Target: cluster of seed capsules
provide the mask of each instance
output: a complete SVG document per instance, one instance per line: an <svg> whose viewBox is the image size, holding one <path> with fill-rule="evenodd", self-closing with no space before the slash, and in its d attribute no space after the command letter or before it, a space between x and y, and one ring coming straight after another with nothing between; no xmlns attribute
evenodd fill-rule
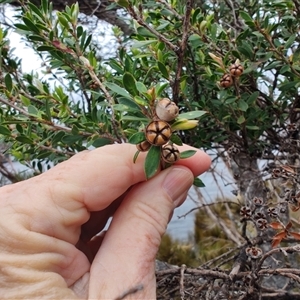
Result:
<svg viewBox="0 0 300 300"><path fill-rule="evenodd" d="M168 98L163 98L156 103L155 110L155 115L151 122L146 126L145 131L145 140L140 143L136 145L138 151L148 151L152 145L161 147L161 156L162 160L168 163L172 164L180 159L180 153L178 149L170 140L173 133L169 122L173 121L177 117L179 113L179 109L177 105Z"/></svg>
<svg viewBox="0 0 300 300"><path fill-rule="evenodd" d="M229 68L229 72L224 74L221 79L220 82L220 86L224 88L228 88L232 86L234 82L235 78L237 78L241 76L244 70L244 67L238 62L234 62Z"/></svg>

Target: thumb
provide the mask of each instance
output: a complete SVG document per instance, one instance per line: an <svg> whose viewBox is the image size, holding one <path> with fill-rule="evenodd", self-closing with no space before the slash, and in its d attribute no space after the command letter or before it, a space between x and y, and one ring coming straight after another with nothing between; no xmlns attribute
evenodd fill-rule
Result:
<svg viewBox="0 0 300 300"><path fill-rule="evenodd" d="M130 191L114 215L113 220L109 229L91 267L90 288L89 299L114 299L135 287L142 285L143 289L134 295L125 299L156 299L155 268L155 258L161 241L161 237L164 233L174 208L183 202L186 197L187 192L193 182L193 174L188 168L181 166L174 166L161 172L151 180L137 184Z"/></svg>

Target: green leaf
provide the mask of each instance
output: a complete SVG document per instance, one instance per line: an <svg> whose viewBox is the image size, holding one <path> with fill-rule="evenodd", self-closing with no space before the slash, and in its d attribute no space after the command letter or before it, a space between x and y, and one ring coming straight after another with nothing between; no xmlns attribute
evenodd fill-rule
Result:
<svg viewBox="0 0 300 300"><path fill-rule="evenodd" d="M170 139L170 141L177 145L179 145L179 146L183 145L182 141L178 135L173 133Z"/></svg>
<svg viewBox="0 0 300 300"><path fill-rule="evenodd" d="M250 27L254 26L254 22L252 18L249 14L242 10L239 11L240 16L244 19L245 23Z"/></svg>
<svg viewBox="0 0 300 300"><path fill-rule="evenodd" d="M32 3L30 2L27 3L27 4L34 13L38 16L40 20L43 20L44 18L43 14L42 14L40 9Z"/></svg>
<svg viewBox="0 0 300 300"><path fill-rule="evenodd" d="M33 142L30 138L24 135L20 135L22 136L17 136L15 139L20 142L24 144L32 144Z"/></svg>
<svg viewBox="0 0 300 300"><path fill-rule="evenodd" d="M164 64L159 61L157 63L159 71L160 71L164 78L169 79L169 73L167 69Z"/></svg>
<svg viewBox="0 0 300 300"><path fill-rule="evenodd" d="M35 106L31 105L29 105L28 108L28 113L31 115L37 116L39 112L37 108Z"/></svg>
<svg viewBox="0 0 300 300"><path fill-rule="evenodd" d="M137 81L139 82L136 82L136 86L139 92L142 93L147 93L147 89L145 85L141 82Z"/></svg>
<svg viewBox="0 0 300 300"><path fill-rule="evenodd" d="M42 46L37 47L37 50L40 51L50 51L57 50L55 48L51 46L44 45Z"/></svg>
<svg viewBox="0 0 300 300"><path fill-rule="evenodd" d="M138 132L134 134L129 138L128 142L132 144L138 144L146 140L145 135L145 133L143 132Z"/></svg>
<svg viewBox="0 0 300 300"><path fill-rule="evenodd" d="M137 159L140 152L141 151L136 151L136 152L133 158L133 162L135 163Z"/></svg>
<svg viewBox="0 0 300 300"><path fill-rule="evenodd" d="M156 96L159 97L160 97L160 96L165 89L169 86L169 83L164 83L162 84L160 83L156 85L155 88Z"/></svg>
<svg viewBox="0 0 300 300"><path fill-rule="evenodd" d="M246 125L246 128L250 130L260 130L260 127L253 125Z"/></svg>
<svg viewBox="0 0 300 300"><path fill-rule="evenodd" d="M63 138L66 134L64 131L60 131L56 133L52 139L52 143L55 145L60 142L61 142Z"/></svg>
<svg viewBox="0 0 300 300"><path fill-rule="evenodd" d="M0 125L0 134L7 136L10 136L11 135L11 131L5 126Z"/></svg>
<svg viewBox="0 0 300 300"><path fill-rule="evenodd" d="M65 16L61 13L58 13L58 18L59 22L63 28L69 29L70 28L69 23Z"/></svg>
<svg viewBox="0 0 300 300"><path fill-rule="evenodd" d="M79 39L82 35L83 33L83 31L84 31L82 26L78 26L76 29L76 34Z"/></svg>
<svg viewBox="0 0 300 300"><path fill-rule="evenodd" d="M131 121L138 121L145 122L149 122L149 119L141 117L132 116L128 115L129 116L122 116L122 120Z"/></svg>
<svg viewBox="0 0 300 300"><path fill-rule="evenodd" d="M141 26L137 28L137 33L142 36L145 37L157 38L156 37L156 35L152 33L147 29ZM156 41L157 43L157 40Z"/></svg>
<svg viewBox="0 0 300 300"><path fill-rule="evenodd" d="M141 108L133 101L127 98L122 97L118 98L118 100L119 104L123 104L123 105L127 106L128 110L135 111L141 111Z"/></svg>
<svg viewBox="0 0 300 300"><path fill-rule="evenodd" d="M124 89L117 85L113 83L106 82L105 85L106 86L112 91L119 95L123 96L127 98L132 99L132 98L128 92Z"/></svg>
<svg viewBox="0 0 300 300"><path fill-rule="evenodd" d="M132 46L132 48L137 49L139 49L147 46L154 43L157 43L157 40L148 40L144 41L135 41Z"/></svg>
<svg viewBox="0 0 300 300"><path fill-rule="evenodd" d="M190 120L188 119L193 119L198 118L207 113L208 112L199 110L197 111L192 111L180 114L178 117L179 118L186 119Z"/></svg>
<svg viewBox="0 0 300 300"><path fill-rule="evenodd" d="M125 88L131 95L136 96L138 95L138 91L136 85L136 81L132 74L131 74L127 72L123 75L123 84Z"/></svg>
<svg viewBox="0 0 300 300"><path fill-rule="evenodd" d="M62 138L62 142L68 144L66 145L71 145L76 143L77 142L81 141L83 138L83 136L79 135L66 135Z"/></svg>
<svg viewBox="0 0 300 300"><path fill-rule="evenodd" d="M195 178L194 179L193 185L197 186L195 187L201 187L199 188L204 187L205 187L205 185L202 181L202 180L197 177Z"/></svg>
<svg viewBox="0 0 300 300"><path fill-rule="evenodd" d="M45 104L45 113L47 117L47 120L50 121L51 121L52 115L51 117L51 112L50 108L49 101L50 100L46 99Z"/></svg>
<svg viewBox="0 0 300 300"><path fill-rule="evenodd" d="M239 117L237 121L238 124L243 124L245 122L245 118L243 115Z"/></svg>
<svg viewBox="0 0 300 300"><path fill-rule="evenodd" d="M180 159L185 159L190 157L194 155L197 151L195 150L187 150L180 153Z"/></svg>
<svg viewBox="0 0 300 300"><path fill-rule="evenodd" d="M92 40L92 34L90 34L86 40L84 46L83 45L83 50L87 50L86 49L90 44Z"/></svg>
<svg viewBox="0 0 300 300"><path fill-rule="evenodd" d="M15 27L21 30L26 31L30 31L30 30L26 25L22 24L14 24Z"/></svg>
<svg viewBox="0 0 300 300"><path fill-rule="evenodd" d="M32 41L45 42L45 38L42 37L37 35L31 35L27 37Z"/></svg>
<svg viewBox="0 0 300 300"><path fill-rule="evenodd" d="M135 96L134 99L135 103L137 103L139 105L146 106L148 105L148 101L138 96Z"/></svg>
<svg viewBox="0 0 300 300"><path fill-rule="evenodd" d="M259 91L255 91L257 92L253 92L249 97L247 101L250 105L256 101L260 93Z"/></svg>
<svg viewBox="0 0 300 300"><path fill-rule="evenodd" d="M104 138L97 138L93 143L92 145L97 148L100 147L105 146L103 145L107 145L112 143L110 139Z"/></svg>
<svg viewBox="0 0 300 300"><path fill-rule="evenodd" d="M149 179L155 175L159 169L160 162L161 156L161 147L155 146L152 145L147 154L144 167L146 178Z"/></svg>
<svg viewBox="0 0 300 300"><path fill-rule="evenodd" d="M31 20L26 17L23 17L23 21L28 28L32 31L36 33L39 33L40 30L38 28Z"/></svg>
<svg viewBox="0 0 300 300"><path fill-rule="evenodd" d="M42 4L41 2L42 6L42 8L43 12L48 13L48 0L42 0Z"/></svg>
<svg viewBox="0 0 300 300"><path fill-rule="evenodd" d="M130 5L129 4L127 0L118 0L116 1L118 5L124 8L126 8Z"/></svg>
<svg viewBox="0 0 300 300"><path fill-rule="evenodd" d="M8 72L5 76L4 80L5 82L6 88L7 88L9 92L11 92L13 87L12 79L9 73Z"/></svg>
<svg viewBox="0 0 300 300"><path fill-rule="evenodd" d="M238 105L239 109L242 111L246 112L248 108L248 104L243 100L239 100Z"/></svg>
<svg viewBox="0 0 300 300"><path fill-rule="evenodd" d="M114 104L113 107L114 111L119 111L124 112L128 111L128 107L126 105L122 104Z"/></svg>

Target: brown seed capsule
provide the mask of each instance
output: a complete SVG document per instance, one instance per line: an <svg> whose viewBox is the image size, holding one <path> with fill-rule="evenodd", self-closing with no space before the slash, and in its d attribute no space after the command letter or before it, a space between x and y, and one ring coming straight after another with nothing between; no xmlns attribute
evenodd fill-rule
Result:
<svg viewBox="0 0 300 300"><path fill-rule="evenodd" d="M224 74L221 79L220 82L221 87L226 88L231 87L233 84L233 80L231 74Z"/></svg>
<svg viewBox="0 0 300 300"><path fill-rule="evenodd" d="M151 145L148 141L144 141L136 145L137 149L142 152L148 151L150 149Z"/></svg>
<svg viewBox="0 0 300 300"><path fill-rule="evenodd" d="M169 163L173 163L179 160L180 158L180 153L177 147L172 144L169 144L162 147L162 157L165 162Z"/></svg>
<svg viewBox="0 0 300 300"><path fill-rule="evenodd" d="M168 122L173 120L177 117L179 113L179 109L177 105L169 99L167 98L162 98L156 105L156 114L158 118L164 121L166 121Z"/></svg>
<svg viewBox="0 0 300 300"><path fill-rule="evenodd" d="M172 135L172 131L170 125L166 122L161 120L157 120L149 123L146 128L146 138L149 143L157 146L161 146L167 143Z"/></svg>
<svg viewBox="0 0 300 300"><path fill-rule="evenodd" d="M232 64L229 68L229 69L231 76L236 77L242 76L240 75L242 74L244 70L243 66L239 63L236 63Z"/></svg>

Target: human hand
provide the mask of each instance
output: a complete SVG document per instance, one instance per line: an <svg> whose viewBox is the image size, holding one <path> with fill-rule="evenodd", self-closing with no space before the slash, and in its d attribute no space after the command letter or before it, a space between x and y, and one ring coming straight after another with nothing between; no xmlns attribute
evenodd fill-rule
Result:
<svg viewBox="0 0 300 300"><path fill-rule="evenodd" d="M40 175L19 183L0 188L0 294L2 299L115 299L128 290L140 284L144 288L135 295L130 295L125 299L155 299L155 258L161 239L174 208L182 203L185 199L194 177L206 171L210 164L210 159L205 153L198 151L190 158L181 160L173 166L161 172L146 182L143 168L145 155L141 154L134 165L133 158L136 149L134 145L121 144L102 147L95 150L80 153ZM110 216L114 217L106 234L97 235L104 227Z"/></svg>

